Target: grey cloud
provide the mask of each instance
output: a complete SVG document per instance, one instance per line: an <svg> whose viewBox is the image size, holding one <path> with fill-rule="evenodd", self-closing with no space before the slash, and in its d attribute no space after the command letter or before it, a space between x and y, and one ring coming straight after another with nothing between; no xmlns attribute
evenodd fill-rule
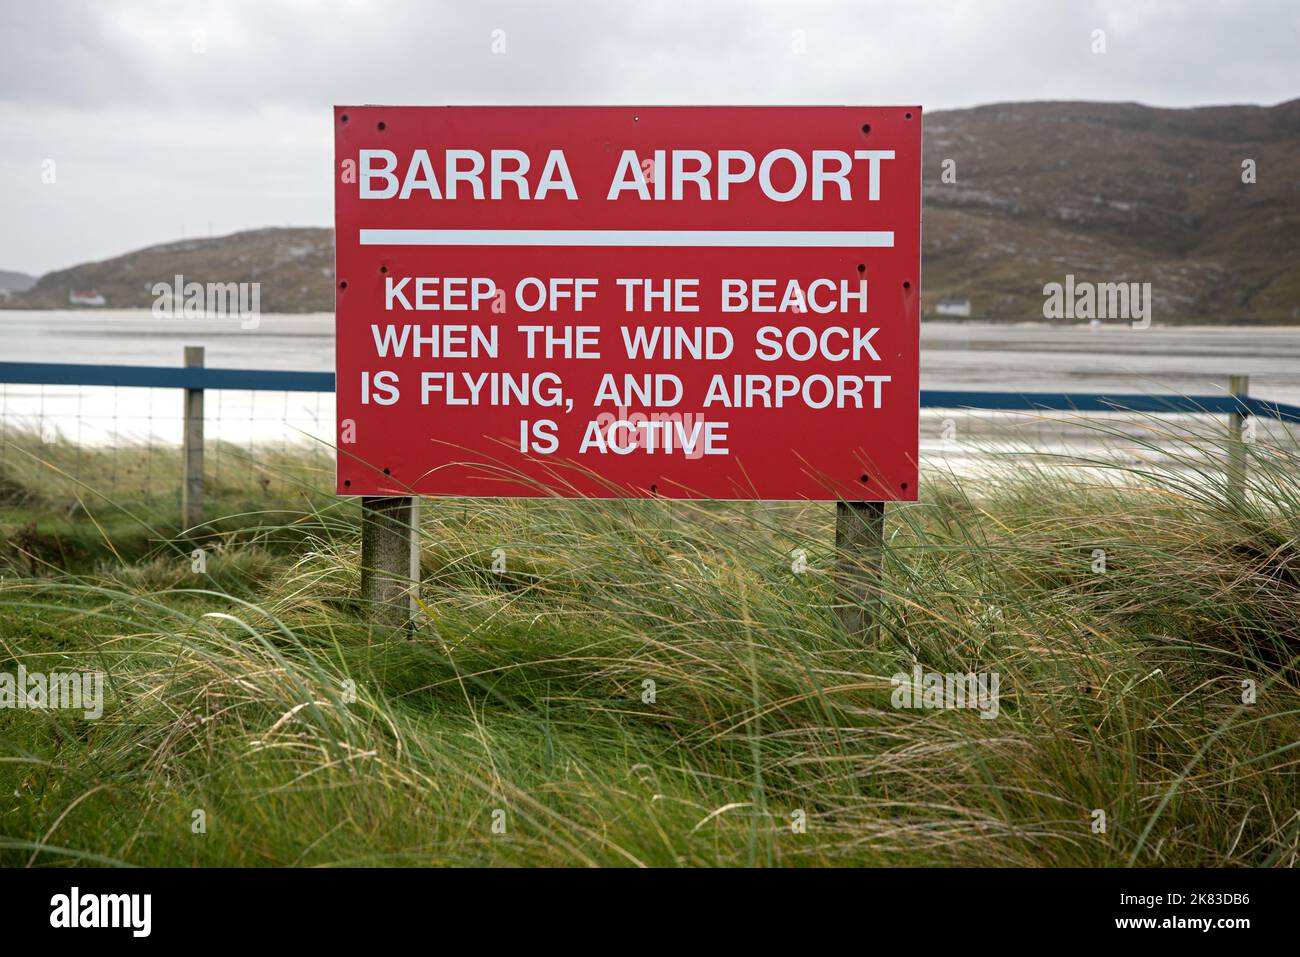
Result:
<svg viewBox="0 0 1300 957"><path fill-rule="evenodd" d="M1292 0L911 0L753 0L505 0L386 0L382 3L239 0L232 2L0 0L0 206L7 228L0 231L0 267L39 271L189 234L280 223L329 223L330 105L337 103L920 103L929 110L999 101L1044 99L1133 100L1162 106L1277 102L1300 94L1300 6ZM57 188L40 184L40 163L47 157L60 162ZM1090 53L1092 30L1106 30L1107 54ZM506 54L492 54L492 30L505 30ZM192 52L198 30L207 52Z"/></svg>

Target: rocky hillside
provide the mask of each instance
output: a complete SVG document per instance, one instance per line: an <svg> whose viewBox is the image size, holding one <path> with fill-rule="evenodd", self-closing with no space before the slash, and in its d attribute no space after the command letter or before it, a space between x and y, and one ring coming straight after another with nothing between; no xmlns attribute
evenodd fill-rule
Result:
<svg viewBox="0 0 1300 957"><path fill-rule="evenodd" d="M1167 111L1131 104L1059 103L1009 104L927 115L925 133L924 292L930 305L943 295L970 299L974 314L1002 318L1041 318L1043 284L1072 273L1080 280L1151 282L1157 320L1300 322L1300 110L1300 99L1269 108L1236 106ZM956 183L942 183L943 160L955 159ZM1242 162L1254 159L1256 183L1242 183Z"/></svg>
<svg viewBox="0 0 1300 957"><path fill-rule="evenodd" d="M1151 282L1157 322L1300 322L1300 99L1271 107L1218 107L1168 111L1136 105L1065 102L999 105L927 114L924 138L924 287L927 313L943 296L969 300L975 317L1009 320L1042 318L1043 284L1062 281L1067 272L1086 282ZM197 281L263 281L261 307L268 312L332 310L333 240L329 229L278 228L166 244L45 275L29 291L10 294L9 307L67 307L69 290L98 290L111 307L144 307L152 304L151 285L179 274ZM1242 183L1242 161L1254 160L1256 183ZM955 178L944 182L945 159Z"/></svg>

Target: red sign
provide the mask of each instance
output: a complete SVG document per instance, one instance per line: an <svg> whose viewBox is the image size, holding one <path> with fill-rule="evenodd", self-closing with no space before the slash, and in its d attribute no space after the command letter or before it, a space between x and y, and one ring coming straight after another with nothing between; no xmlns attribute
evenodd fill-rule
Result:
<svg viewBox="0 0 1300 957"><path fill-rule="evenodd" d="M656 496L669 498L913 500L917 490L921 115L920 107L340 107L335 109L336 161L338 490L340 494L490 496Z"/></svg>

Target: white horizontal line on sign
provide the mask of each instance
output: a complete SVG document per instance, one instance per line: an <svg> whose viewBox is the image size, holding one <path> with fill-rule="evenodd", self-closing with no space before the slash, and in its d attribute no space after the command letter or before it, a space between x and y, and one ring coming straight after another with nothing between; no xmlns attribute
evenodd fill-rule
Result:
<svg viewBox="0 0 1300 957"><path fill-rule="evenodd" d="M614 246L639 247L894 247L894 232L888 231L625 230L565 229L476 230L472 229L360 229L360 245L447 246Z"/></svg>

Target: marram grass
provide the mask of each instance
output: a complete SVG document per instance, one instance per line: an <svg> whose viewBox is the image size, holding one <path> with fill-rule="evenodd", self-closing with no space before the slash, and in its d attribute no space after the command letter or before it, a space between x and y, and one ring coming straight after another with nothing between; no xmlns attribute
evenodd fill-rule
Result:
<svg viewBox="0 0 1300 957"><path fill-rule="evenodd" d="M978 479L926 474L921 502L889 507L881 635L870 648L837 633L832 613L833 506L604 501L426 501L422 514L423 617L410 640L369 630L360 598L358 507L329 495L329 460L291 449L256 463L276 483L216 483L207 508L213 524L193 540L178 537L176 501L153 488L101 490L91 478L97 454L10 438L0 483L0 672L104 671L104 717L66 711L0 710L0 865L748 865L1293 866L1299 850L1300 458L1293 445L1251 447L1247 495L1225 486L1217 448L1151 463L1069 469L1022 460ZM1000 699L994 719L969 709L896 709L890 677L918 666L938 673L997 673ZM193 572L193 548L205 549L206 572Z"/></svg>

